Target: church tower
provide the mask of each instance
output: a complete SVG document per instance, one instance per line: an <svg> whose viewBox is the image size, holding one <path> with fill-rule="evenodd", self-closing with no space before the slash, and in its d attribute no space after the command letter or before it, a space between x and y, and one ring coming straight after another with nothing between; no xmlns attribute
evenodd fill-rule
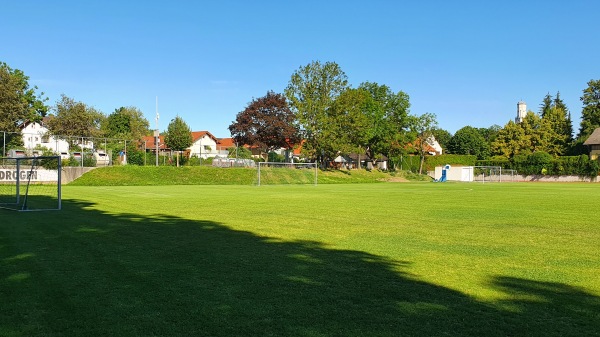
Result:
<svg viewBox="0 0 600 337"><path fill-rule="evenodd" d="M522 101L519 101L517 104L517 117L515 118L515 122L517 123L521 123L525 117L527 113L527 110L526 103Z"/></svg>

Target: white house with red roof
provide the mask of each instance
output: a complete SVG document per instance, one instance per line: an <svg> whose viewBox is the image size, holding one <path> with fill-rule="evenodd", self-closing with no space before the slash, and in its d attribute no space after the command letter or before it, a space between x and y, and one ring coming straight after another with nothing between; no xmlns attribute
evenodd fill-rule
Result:
<svg viewBox="0 0 600 337"><path fill-rule="evenodd" d="M193 143L188 149L190 157L195 156L198 158L206 159L212 157L220 156L227 157L228 152L218 147L219 139L217 138L208 131L195 131L191 133L192 135Z"/></svg>
<svg viewBox="0 0 600 337"><path fill-rule="evenodd" d="M43 147L51 150L58 154L64 153L68 153L69 149L69 143L66 141L50 135L48 128L45 125L47 118L44 118L41 123L33 122L27 122L21 125L21 131L24 147L30 152L36 148Z"/></svg>

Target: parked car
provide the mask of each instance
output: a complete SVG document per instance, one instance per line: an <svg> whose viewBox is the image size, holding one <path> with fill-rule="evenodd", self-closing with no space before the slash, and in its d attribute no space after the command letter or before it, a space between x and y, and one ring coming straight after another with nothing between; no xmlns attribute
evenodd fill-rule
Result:
<svg viewBox="0 0 600 337"><path fill-rule="evenodd" d="M94 153L94 157L96 160L96 165L97 167L102 166L108 166L110 163L110 157L103 151L97 151L95 152Z"/></svg>
<svg viewBox="0 0 600 337"><path fill-rule="evenodd" d="M17 149L13 149L9 150L9 157L12 158L25 157L27 156L25 150Z"/></svg>

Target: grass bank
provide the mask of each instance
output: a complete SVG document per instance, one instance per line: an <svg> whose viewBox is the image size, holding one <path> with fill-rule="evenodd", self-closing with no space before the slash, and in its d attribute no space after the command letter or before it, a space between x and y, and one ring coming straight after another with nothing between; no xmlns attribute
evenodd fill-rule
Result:
<svg viewBox="0 0 600 337"><path fill-rule="evenodd" d="M160 185L257 185L257 170L252 168L222 168L207 166L163 167L129 165L98 168L87 173L69 184L76 186L137 186ZM375 183L385 181L406 181L410 180L417 181L427 181L429 177L403 172L391 173L374 170L370 171L364 170L318 170L317 177L319 184L356 183ZM261 176L261 184L314 184L314 171L309 169L262 169Z"/></svg>

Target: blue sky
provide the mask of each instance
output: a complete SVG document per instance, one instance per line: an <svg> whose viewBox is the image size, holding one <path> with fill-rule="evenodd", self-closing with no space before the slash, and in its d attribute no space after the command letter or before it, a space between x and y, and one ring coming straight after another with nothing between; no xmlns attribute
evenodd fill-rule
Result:
<svg viewBox="0 0 600 337"><path fill-rule="evenodd" d="M46 95L52 105L64 94L108 114L122 106L135 106L142 110L154 129L157 96L161 132L177 114L182 117L194 131L207 130L219 137L229 137L228 126L253 98L264 96L268 91L283 92L293 72L314 60L338 62L354 88L365 81L388 85L393 91L405 91L410 97L412 114L433 113L437 115L439 126L453 133L462 126L487 127L497 124L502 126L515 117L517 101L524 100L530 110L536 111L547 92L553 95L558 91L572 113L575 131L579 126L582 105L579 98L590 79L600 79L600 40L596 23L600 2L590 0L552 1L382 1L312 1L124 1L24 1L5 1L2 5L0 61L23 71Z"/></svg>

